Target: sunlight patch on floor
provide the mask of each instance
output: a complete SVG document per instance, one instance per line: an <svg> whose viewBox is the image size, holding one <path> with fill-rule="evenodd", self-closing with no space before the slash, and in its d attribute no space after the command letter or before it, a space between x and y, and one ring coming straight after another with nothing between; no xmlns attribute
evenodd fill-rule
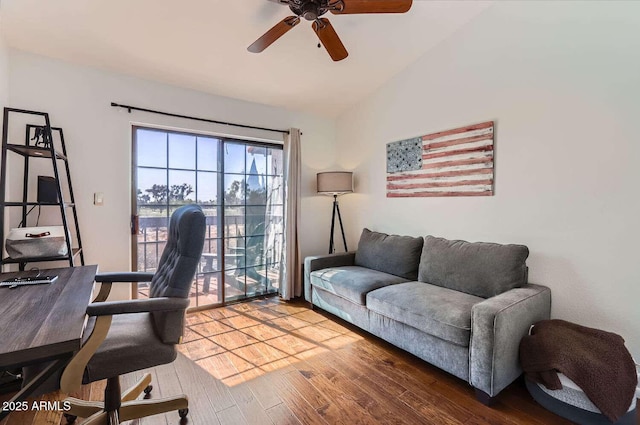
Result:
<svg viewBox="0 0 640 425"><path fill-rule="evenodd" d="M292 364L321 355L331 350L339 349L362 339L343 326L304 306L285 303L276 298L267 298L187 315L187 326L183 344L178 346L179 351L197 364L213 377L228 386L234 386L276 371L282 372L292 368Z"/></svg>

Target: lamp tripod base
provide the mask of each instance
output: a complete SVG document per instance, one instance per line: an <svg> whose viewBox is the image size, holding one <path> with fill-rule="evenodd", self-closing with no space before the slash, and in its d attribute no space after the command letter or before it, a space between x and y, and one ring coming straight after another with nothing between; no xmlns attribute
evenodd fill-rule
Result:
<svg viewBox="0 0 640 425"><path fill-rule="evenodd" d="M349 251L348 250L344 230L340 212L339 205L337 198L337 195L333 195L334 198L333 207L330 236L329 250L329 254L335 253L334 237L335 225L336 214L337 214L344 246L345 252Z"/></svg>

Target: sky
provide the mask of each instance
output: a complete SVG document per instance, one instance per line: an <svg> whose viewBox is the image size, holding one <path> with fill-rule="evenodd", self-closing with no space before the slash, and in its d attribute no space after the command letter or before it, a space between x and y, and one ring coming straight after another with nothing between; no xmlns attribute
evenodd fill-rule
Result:
<svg viewBox="0 0 640 425"><path fill-rule="evenodd" d="M179 134L153 130L137 129L137 143L138 187L143 193L154 184L167 185L167 167L168 169L169 186L187 183L197 190L197 202L207 202L216 199L217 185L221 170L218 157L219 138ZM224 160L226 176L225 181L225 191L229 188L233 181L244 179L243 173L250 171L254 162L258 174L265 175L266 171L275 168L275 172L282 172L282 152L279 148L275 150L239 143L227 142L225 145ZM192 193L185 199L196 200L196 193ZM265 181L265 177L260 177L257 181L261 183ZM249 183L256 184L256 179L251 179Z"/></svg>

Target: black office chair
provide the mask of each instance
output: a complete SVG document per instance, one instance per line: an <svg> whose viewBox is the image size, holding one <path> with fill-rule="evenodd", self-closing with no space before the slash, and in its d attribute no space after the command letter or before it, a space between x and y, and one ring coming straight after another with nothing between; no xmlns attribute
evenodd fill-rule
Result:
<svg viewBox="0 0 640 425"><path fill-rule="evenodd" d="M65 369L59 385L65 393L77 392L81 385L107 378L104 402L92 402L71 398L66 399L72 407L64 414L70 424L78 417L88 418L82 423L88 425L104 424L115 425L119 422L176 410L182 419L188 414L188 400L186 395L155 400L135 400L144 391L147 395L151 390L151 377L148 373L131 388L121 394L119 376L131 372L173 362L177 356L176 346L181 340L184 328L184 320L191 284L201 257L205 235L205 218L200 206L189 205L178 208L171 216L168 239L155 274L135 272L98 274L95 281L102 283L99 294L86 310L94 329L85 339L82 347ZM150 282L150 299L105 302L113 283L118 282Z"/></svg>

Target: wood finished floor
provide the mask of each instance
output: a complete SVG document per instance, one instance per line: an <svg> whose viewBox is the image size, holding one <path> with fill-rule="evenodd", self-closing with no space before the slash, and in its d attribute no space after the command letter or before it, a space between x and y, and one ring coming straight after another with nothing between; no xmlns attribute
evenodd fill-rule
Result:
<svg viewBox="0 0 640 425"><path fill-rule="evenodd" d="M189 425L292 424L411 424L476 425L499 424L513 425L566 424L571 423L539 407L527 393L522 382L518 381L502 392L491 409L477 402L468 384L328 314L310 310L306 303L285 303L274 297L188 315L188 328L177 360L172 364L150 369L153 377L153 398L186 393L190 400ZM60 411L11 413L0 425L26 425L65 424ZM180 423L177 412L132 421L135 425L168 425ZM102 400L105 382L101 381L84 387L77 398ZM143 371L122 377L123 389L132 385ZM46 395L42 400L61 400L63 395L58 392Z"/></svg>

